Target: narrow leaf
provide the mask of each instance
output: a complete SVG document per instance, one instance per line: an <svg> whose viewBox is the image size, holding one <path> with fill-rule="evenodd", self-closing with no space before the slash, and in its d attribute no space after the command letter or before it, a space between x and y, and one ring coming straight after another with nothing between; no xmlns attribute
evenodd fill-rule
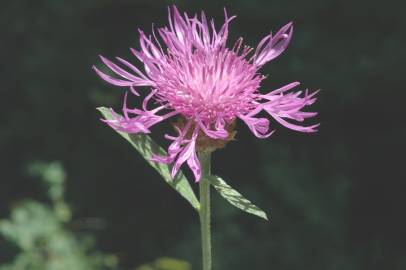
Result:
<svg viewBox="0 0 406 270"><path fill-rule="evenodd" d="M199 202L195 194L185 176L184 176L180 170L175 179L171 179L171 171L168 165L164 164L158 163L151 161L152 154L163 155L167 155L166 151L153 141L148 135L140 133L136 134L131 134L115 131L127 140L143 157L148 163L151 166L162 176L164 180L182 196L197 210L199 210L200 206ZM103 107L99 107L98 109L106 120L110 120L113 119L110 109Z"/></svg>
<svg viewBox="0 0 406 270"><path fill-rule="evenodd" d="M236 207L250 214L252 214L262 218L268 220L266 213L252 203L237 191L227 184L224 180L217 176L212 176L208 177L210 182L220 194L224 198L230 203Z"/></svg>

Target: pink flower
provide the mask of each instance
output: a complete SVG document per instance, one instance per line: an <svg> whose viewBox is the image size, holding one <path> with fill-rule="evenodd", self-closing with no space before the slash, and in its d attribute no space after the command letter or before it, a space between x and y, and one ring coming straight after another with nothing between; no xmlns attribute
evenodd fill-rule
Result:
<svg viewBox="0 0 406 270"><path fill-rule="evenodd" d="M226 47L229 24L234 17L229 17L225 11L225 22L219 30L215 29L213 20L208 22L205 15L189 17L185 12L182 17L175 5L169 12L169 27L157 28L158 35L153 31L152 36L147 36L140 29L140 50L130 49L136 58L143 63L144 73L124 59L116 58L120 66L101 56L102 61L116 76L112 77L93 67L99 76L113 85L129 87L131 93L138 96L136 86L150 86L150 93L146 96L140 109L127 107L127 93L124 100L123 117L117 114L114 120L106 121L111 127L119 131L130 133L149 133L152 126L172 116L179 115L185 119L183 125L176 127L179 136L166 136L171 142L167 157L155 156L154 161L169 164L174 163L171 177L175 176L182 164L186 162L195 175L195 180L199 181L202 173L196 151L196 143L201 133L212 139L225 140L231 137L227 127L238 118L245 122L254 135L260 138L266 138L274 132L269 127L269 119L257 115L264 111L285 127L302 132L315 132L318 125L304 126L299 123L310 117L316 116L315 112L303 112L302 108L315 102L314 96L317 92L310 94L306 91L290 92L299 82L292 83L263 95L258 91L261 81L266 77L258 72L262 66L280 55L286 48L292 36L292 23L285 25L274 35L270 34L262 39L255 50L242 44L242 38L238 39L231 49Z"/></svg>

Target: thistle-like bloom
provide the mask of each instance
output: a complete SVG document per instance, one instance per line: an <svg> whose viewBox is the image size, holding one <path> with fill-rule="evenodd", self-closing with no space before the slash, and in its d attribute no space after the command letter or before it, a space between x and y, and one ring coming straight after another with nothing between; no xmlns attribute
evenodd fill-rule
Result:
<svg viewBox="0 0 406 270"><path fill-rule="evenodd" d="M194 174L196 182L201 178L201 170L196 151L200 137L226 141L233 137L233 131L229 128L238 117L245 123L255 136L263 139L274 133L269 127L269 119L257 115L261 112L265 112L282 125L293 130L304 132L315 132L318 125L305 126L298 124L307 118L315 116L316 112L303 112L302 108L315 102L314 93L310 94L306 91L289 91L300 83L294 82L265 94L259 92L260 83L266 77L258 72L263 65L279 56L286 48L292 36L292 23L285 25L275 35L271 33L261 40L256 49L242 45L242 38L238 39L231 49L226 47L229 25L234 16L229 18L225 11L225 21L220 29L216 30L213 20L208 22L205 15L189 17L185 12L182 16L175 6L169 10L169 27L157 28L158 35L153 29L151 37L146 35L140 29L140 50L130 49L144 67L144 72L122 58L116 58L120 66L101 56L101 60L116 76L110 76L93 66L97 74L106 81L117 86L128 87L131 93L138 96L137 87L146 86L150 88L150 93L146 95L141 108L127 108L127 92L124 99L123 116L113 113L116 119L105 122L118 131L129 133L149 133L152 126L166 119L177 115L181 116L182 124L175 125L178 136L165 135L166 138L172 141L168 150L168 156L154 156L154 161L173 165L172 178L176 175L182 164L186 162Z"/></svg>

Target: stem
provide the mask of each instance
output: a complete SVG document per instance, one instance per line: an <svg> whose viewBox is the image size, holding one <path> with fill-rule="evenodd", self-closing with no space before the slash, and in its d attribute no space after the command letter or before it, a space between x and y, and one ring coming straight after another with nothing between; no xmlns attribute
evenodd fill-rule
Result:
<svg viewBox="0 0 406 270"><path fill-rule="evenodd" d="M211 152L199 152L199 160L201 165L202 171L202 177L200 181L200 211L199 211L201 231L202 245L202 254L203 270L212 270L211 244L210 216L210 183L208 177L211 173Z"/></svg>

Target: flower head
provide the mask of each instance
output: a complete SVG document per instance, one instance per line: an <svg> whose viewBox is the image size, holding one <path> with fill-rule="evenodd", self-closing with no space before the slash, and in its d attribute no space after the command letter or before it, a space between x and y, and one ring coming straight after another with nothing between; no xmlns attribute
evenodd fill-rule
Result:
<svg viewBox="0 0 406 270"><path fill-rule="evenodd" d="M302 108L315 102L315 92L310 94L306 91L290 92L299 82L294 82L265 94L259 92L261 81L266 77L258 72L262 66L280 55L286 48L292 36L292 23L285 25L275 35L271 33L261 40L256 49L243 45L242 38L238 39L232 48L226 48L229 25L235 16L229 18L226 12L224 24L217 30L212 19L209 23L203 11L200 17L196 16L191 17L185 13L181 15L175 6L169 10L169 26L158 29L148 36L140 29L140 50L131 49L132 53L144 65L144 72L122 58L116 58L120 66L101 56L102 61L116 76L109 76L93 66L97 74L106 81L117 86L128 87L132 94L139 96L136 86L150 86L150 93L146 95L141 108L127 108L127 92L124 99L123 116L114 113L116 119L106 122L114 129L128 133L149 133L152 126L175 115L181 116L182 124L174 125L178 136L164 136L171 141L168 151L168 156L155 156L154 161L173 165L172 176L174 177L182 164L186 162L195 175L196 182L201 178L201 170L196 150L202 137L219 141L228 141L234 134L230 128L238 117L245 123L255 136L263 139L274 133L269 127L269 119L257 115L264 111L285 127L302 132L315 132L318 125L305 126L298 124L307 118L315 116L315 112L303 112Z"/></svg>

